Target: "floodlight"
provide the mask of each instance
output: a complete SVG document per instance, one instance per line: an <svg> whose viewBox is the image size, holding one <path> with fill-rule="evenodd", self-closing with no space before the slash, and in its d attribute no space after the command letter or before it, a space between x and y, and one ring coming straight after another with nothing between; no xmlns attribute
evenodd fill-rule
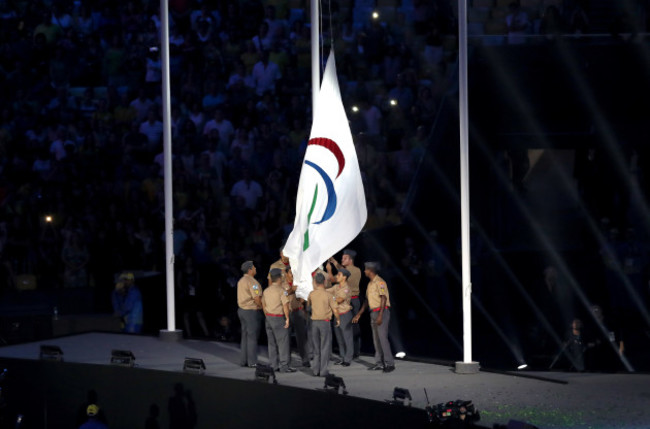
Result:
<svg viewBox="0 0 650 429"><path fill-rule="evenodd" d="M258 363L256 366L255 375L255 379L258 381L268 382L272 377L273 384L277 384L277 381L274 369L271 366Z"/></svg>
<svg viewBox="0 0 650 429"><path fill-rule="evenodd" d="M325 376L325 380L323 389L329 391L336 393L339 393L339 389L341 389L343 394L347 395L348 393L346 389L346 386L342 378L334 375L335 374L328 374Z"/></svg>
<svg viewBox="0 0 650 429"><path fill-rule="evenodd" d="M412 398L410 393L408 389L399 387L395 387L393 393L393 400L385 400L392 405L405 405L405 401L408 400L408 406L411 406Z"/></svg>
<svg viewBox="0 0 650 429"><path fill-rule="evenodd" d="M63 353L60 347L55 345L40 345L40 359L42 360L59 361L63 361Z"/></svg>
<svg viewBox="0 0 650 429"><path fill-rule="evenodd" d="M202 374L205 372L206 367L202 359L198 358L194 358L186 357L184 361L183 368L183 372Z"/></svg>
<svg viewBox="0 0 650 429"><path fill-rule="evenodd" d="M131 367L135 366L135 357L130 350L111 350L111 359L109 363L122 366Z"/></svg>

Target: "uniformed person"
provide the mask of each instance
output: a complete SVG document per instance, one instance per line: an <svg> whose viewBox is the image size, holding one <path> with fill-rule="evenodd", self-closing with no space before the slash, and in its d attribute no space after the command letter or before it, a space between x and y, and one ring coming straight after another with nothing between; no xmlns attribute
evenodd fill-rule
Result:
<svg viewBox="0 0 650 429"><path fill-rule="evenodd" d="M289 299L290 319L290 327L295 333L297 351L302 361L303 367L310 367L310 358L313 354L311 344L308 340L308 320L307 316L303 310L304 306L304 299L298 299L295 294L297 287L293 283L293 277L291 272L289 260L283 253L282 249L280 249L280 259L275 262L270 266L270 270L277 268L282 269L283 273L283 288L287 291ZM268 278L269 284L271 283L269 270Z"/></svg>
<svg viewBox="0 0 650 429"><path fill-rule="evenodd" d="M370 309L371 326L375 351L375 364L368 370L382 370L389 373L395 369L394 360L390 345L388 338L388 328L390 320L390 298L386 283L378 274L380 267L379 262L366 262L364 273L370 280L367 288L366 297L367 298L359 312L353 319L352 323L357 323L362 313L369 307Z"/></svg>
<svg viewBox="0 0 650 429"><path fill-rule="evenodd" d="M353 334L352 329L353 325L351 322L353 317L351 303L350 305L351 291L347 281L350 276L350 271L342 267L338 272L335 279L337 283L332 290L336 304L336 307L340 317L340 326L335 327L335 334L341 358L341 361L338 361L334 364L339 364L343 366L349 366L353 356Z"/></svg>
<svg viewBox="0 0 650 429"><path fill-rule="evenodd" d="M255 279L256 269L252 261L246 261L241 265L241 269L244 274L237 284L238 315L241 325L241 341L240 346L241 350L240 365L243 366L256 367L257 363L257 354L258 340L261 326L262 290L259 282Z"/></svg>
<svg viewBox="0 0 650 429"><path fill-rule="evenodd" d="M352 317L357 315L361 307L360 290L361 270L353 264L356 257L357 252L351 249L344 249L340 264L332 257L329 261L339 270L343 268L347 269L350 273L347 283L350 289L351 293ZM353 324L353 341L354 343L353 358L358 358L360 353L361 337L360 326L357 324ZM327 271L331 274L331 270Z"/></svg>
<svg viewBox="0 0 650 429"><path fill-rule="evenodd" d="M340 326L340 319L333 296L325 290L325 275L319 272L314 275L313 280L314 290L309 294L308 301L308 305L311 309L311 336L313 344L314 354L313 372L314 376L326 376L328 373L328 368L331 352L331 330L330 323L333 314L336 319L336 326Z"/></svg>
<svg viewBox="0 0 650 429"><path fill-rule="evenodd" d="M262 303L265 316L267 339L268 337L268 348L269 362L272 367L277 370L284 373L297 371L289 366L290 358L290 345L289 328L290 324L289 311L289 298L288 293L283 286L283 270L278 268L273 268L270 272L271 285L263 292Z"/></svg>
<svg viewBox="0 0 650 429"><path fill-rule="evenodd" d="M272 264L271 265L269 269L269 272L267 276L268 283L270 286L271 282L271 275L270 273L272 269L277 268L281 269L283 274L283 280L285 277L286 269L290 267L290 265L289 258L284 255L282 250L280 250L280 259L279 259Z"/></svg>

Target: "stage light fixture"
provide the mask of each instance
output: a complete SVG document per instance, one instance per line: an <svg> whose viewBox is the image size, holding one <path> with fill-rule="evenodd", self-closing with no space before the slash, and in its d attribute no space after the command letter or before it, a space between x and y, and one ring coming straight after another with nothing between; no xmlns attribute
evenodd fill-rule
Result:
<svg viewBox="0 0 650 429"><path fill-rule="evenodd" d="M346 389L346 386L342 377L335 376L334 374L327 374L325 377L324 385L323 389L327 391L333 392L338 394L340 389L344 395L347 395L348 393Z"/></svg>
<svg viewBox="0 0 650 429"><path fill-rule="evenodd" d="M40 345L40 360L59 361L63 361L63 352L59 346L53 345Z"/></svg>
<svg viewBox="0 0 650 429"><path fill-rule="evenodd" d="M274 369L271 366L258 363L255 370L255 380L265 382L269 383L269 379L272 379L273 384L277 384L277 381Z"/></svg>
<svg viewBox="0 0 650 429"><path fill-rule="evenodd" d="M198 358L194 358L186 357L184 361L183 367L183 371L189 373L204 374L206 367L202 359Z"/></svg>
<svg viewBox="0 0 650 429"><path fill-rule="evenodd" d="M131 351L127 350L117 350L113 349L111 353L111 358L110 363L116 365L131 367L135 366L135 357Z"/></svg>
<svg viewBox="0 0 650 429"><path fill-rule="evenodd" d="M400 351L395 354L395 356L396 358L403 359L406 357L406 353L404 351Z"/></svg>
<svg viewBox="0 0 650 429"><path fill-rule="evenodd" d="M525 363L520 364L517 368L519 370L523 370L527 368L529 366Z"/></svg>
<svg viewBox="0 0 650 429"><path fill-rule="evenodd" d="M393 405L406 405L411 406L412 398L410 393L408 389L399 387L395 387L393 393L393 400L386 400ZM409 402L406 404L406 400Z"/></svg>

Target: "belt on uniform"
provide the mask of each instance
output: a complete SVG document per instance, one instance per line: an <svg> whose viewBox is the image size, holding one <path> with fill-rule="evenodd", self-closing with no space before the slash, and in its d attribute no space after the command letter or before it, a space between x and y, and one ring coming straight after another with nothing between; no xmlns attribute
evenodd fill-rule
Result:
<svg viewBox="0 0 650 429"><path fill-rule="evenodd" d="M383 307L381 307L378 307L371 310L373 312L379 312L382 308ZM387 306L385 308L384 306L383 309L389 309L387 308L391 308Z"/></svg>
<svg viewBox="0 0 650 429"><path fill-rule="evenodd" d="M350 310L343 312L339 313L339 315L343 315L348 313L351 311Z"/></svg>
<svg viewBox="0 0 650 429"><path fill-rule="evenodd" d="M330 319L312 319L312 321L321 321L330 322Z"/></svg>
<svg viewBox="0 0 650 429"><path fill-rule="evenodd" d="M358 299L359 298L358 294L357 296L351 296L351 299Z"/></svg>
<svg viewBox="0 0 650 429"><path fill-rule="evenodd" d="M266 316L277 317L284 317L284 314L276 314L266 313Z"/></svg>

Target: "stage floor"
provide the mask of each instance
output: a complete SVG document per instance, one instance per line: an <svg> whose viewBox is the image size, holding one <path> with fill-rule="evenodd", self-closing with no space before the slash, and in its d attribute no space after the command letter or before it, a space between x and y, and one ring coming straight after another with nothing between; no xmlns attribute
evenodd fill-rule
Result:
<svg viewBox="0 0 650 429"><path fill-rule="evenodd" d="M427 404L424 388L432 405L458 399L472 401L481 416L480 425L491 427L494 423L505 424L511 419L528 422L542 428L650 428L650 374L610 374L555 372L494 372L482 370L477 374L467 375L456 374L451 366L398 360L396 371L387 374L366 370L374 363L371 356L362 356L349 367L331 365L329 371L344 379L349 395L380 401L391 399L394 387L408 388L413 398L412 407L424 408ZM185 357L201 358L206 366L205 376L215 376L243 380L254 380L254 369L239 367L239 344L197 340L184 340L177 342L165 342L156 337L105 333L88 333L16 345L0 347L0 358L38 359L41 344L60 346L66 362L108 365L112 349L130 350L136 358L136 367L164 371L181 372ZM302 368L296 373L276 375L279 384L305 389L323 388L323 379L312 376L309 368ZM260 347L260 361L265 362L266 350Z"/></svg>

